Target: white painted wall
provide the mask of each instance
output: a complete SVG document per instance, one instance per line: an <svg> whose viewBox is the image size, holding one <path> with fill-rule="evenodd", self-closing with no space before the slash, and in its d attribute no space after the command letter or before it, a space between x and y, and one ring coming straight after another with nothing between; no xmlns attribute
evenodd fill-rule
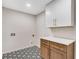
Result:
<svg viewBox="0 0 79 59"><path fill-rule="evenodd" d="M2 36L3 35L2 39L3 37L2 42L2 46L3 44L2 49L3 51L2 52L4 53L16 50L20 49L34 45L35 42L34 41L36 40L32 41L34 40L32 39L36 39L32 37L32 34L35 33L36 30L34 29L36 28L35 25L36 25L35 22L36 21L35 16L29 15L30 14L26 14L19 12L15 11L5 8L3 8L3 17L2 24L3 22L2 26L3 24L2 28L3 26L2 30L3 29L2 33L3 32ZM10 33L16 33L16 36L12 37L11 38ZM32 45L31 42L32 42L34 43Z"/></svg>
<svg viewBox="0 0 79 59"><path fill-rule="evenodd" d="M37 42L36 42L39 47L40 44L40 37L42 37L47 36L52 34L51 31L51 29L49 29L46 27L45 20L45 13L41 13L43 14L38 15L36 19L37 27L36 25L37 29Z"/></svg>
<svg viewBox="0 0 79 59"><path fill-rule="evenodd" d="M75 39L75 34L76 36L75 31L75 26L71 27L66 27L62 28L64 27L58 28L49 28L45 26L45 13L41 13L41 14L37 16L37 21L36 19L37 23L36 21L37 25L37 43L39 47L40 45L39 46L40 42L40 37L53 35L58 37L62 37L66 38Z"/></svg>

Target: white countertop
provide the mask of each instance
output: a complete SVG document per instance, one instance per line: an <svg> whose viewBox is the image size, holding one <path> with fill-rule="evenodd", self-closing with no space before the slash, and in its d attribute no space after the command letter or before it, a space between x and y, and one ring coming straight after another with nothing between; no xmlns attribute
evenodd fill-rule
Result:
<svg viewBox="0 0 79 59"><path fill-rule="evenodd" d="M55 42L66 45L68 45L76 41L72 39L60 38L52 36L47 36L49 37L42 37L40 38L44 39Z"/></svg>

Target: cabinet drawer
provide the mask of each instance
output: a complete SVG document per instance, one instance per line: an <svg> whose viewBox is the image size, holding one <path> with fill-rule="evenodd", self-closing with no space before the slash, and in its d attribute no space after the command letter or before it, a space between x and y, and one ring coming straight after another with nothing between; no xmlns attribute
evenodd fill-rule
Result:
<svg viewBox="0 0 79 59"><path fill-rule="evenodd" d="M66 52L66 50L67 46L65 45L54 42L51 42L50 40L50 47L55 48L62 51Z"/></svg>
<svg viewBox="0 0 79 59"><path fill-rule="evenodd" d="M49 45L49 41L44 39L41 39L41 43L44 44Z"/></svg>

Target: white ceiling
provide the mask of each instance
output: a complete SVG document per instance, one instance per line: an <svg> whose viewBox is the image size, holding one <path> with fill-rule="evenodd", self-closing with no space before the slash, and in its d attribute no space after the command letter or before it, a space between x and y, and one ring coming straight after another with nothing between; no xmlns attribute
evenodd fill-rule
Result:
<svg viewBox="0 0 79 59"><path fill-rule="evenodd" d="M2 4L3 2L3 7L4 7L16 10L27 13L34 15L36 15L42 12L43 11L44 11L46 4L47 4L53 0L3 0ZM26 4L26 3L30 3L31 5L31 7L27 7Z"/></svg>

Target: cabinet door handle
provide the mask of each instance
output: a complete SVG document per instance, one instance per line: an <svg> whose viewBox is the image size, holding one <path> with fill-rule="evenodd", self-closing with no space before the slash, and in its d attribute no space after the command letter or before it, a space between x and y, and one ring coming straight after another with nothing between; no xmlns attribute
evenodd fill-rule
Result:
<svg viewBox="0 0 79 59"><path fill-rule="evenodd" d="M56 19L53 20L53 25L56 26Z"/></svg>
<svg viewBox="0 0 79 59"><path fill-rule="evenodd" d="M55 27L56 25L56 18L55 20Z"/></svg>

